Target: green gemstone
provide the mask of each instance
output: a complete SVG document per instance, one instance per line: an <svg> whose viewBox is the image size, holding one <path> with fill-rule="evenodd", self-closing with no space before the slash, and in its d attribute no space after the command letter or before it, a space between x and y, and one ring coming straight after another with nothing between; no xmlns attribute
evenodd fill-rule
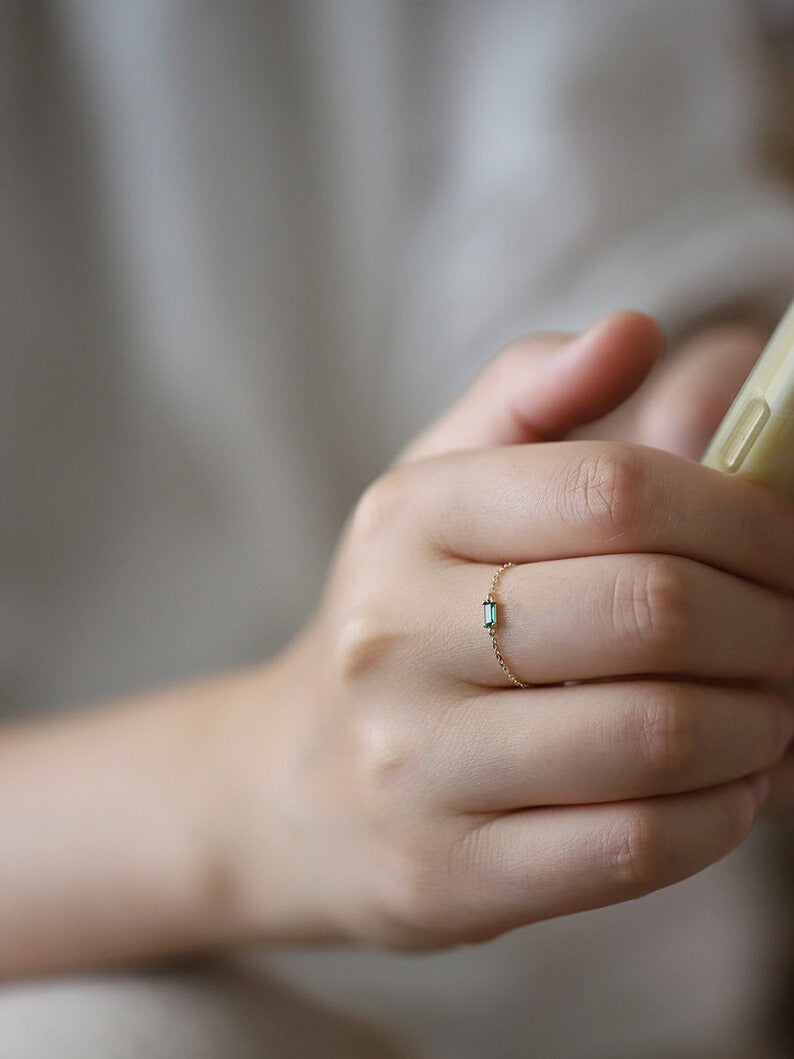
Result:
<svg viewBox="0 0 794 1059"><path fill-rule="evenodd" d="M484 615L484 627L489 628L496 626L497 621L496 602L487 600L483 601Z"/></svg>

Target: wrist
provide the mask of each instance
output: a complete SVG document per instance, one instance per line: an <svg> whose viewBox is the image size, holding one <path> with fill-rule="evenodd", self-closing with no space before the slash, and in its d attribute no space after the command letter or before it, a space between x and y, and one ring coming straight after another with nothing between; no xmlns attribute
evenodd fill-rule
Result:
<svg viewBox="0 0 794 1059"><path fill-rule="evenodd" d="M217 737L214 744L215 778L209 786L217 799L217 807L209 809L211 843L208 900L222 920L225 939L294 942L343 940L322 890L323 873L316 862L313 808L298 780L301 758L308 744L303 734L310 730L314 713L312 681L306 661L312 657L309 634L304 634L269 664L235 675L220 709Z"/></svg>

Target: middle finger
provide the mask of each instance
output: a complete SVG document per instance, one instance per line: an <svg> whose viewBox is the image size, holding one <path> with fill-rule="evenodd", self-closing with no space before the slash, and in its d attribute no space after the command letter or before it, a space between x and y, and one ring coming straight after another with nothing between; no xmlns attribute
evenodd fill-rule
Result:
<svg viewBox="0 0 794 1059"><path fill-rule="evenodd" d="M511 671L526 684L546 684L653 673L712 679L786 680L794 671L794 598L689 559L664 555L629 554L598 556L524 564L505 571L497 587L498 643ZM447 674L481 686L506 687L511 683L497 663L478 605L486 594L493 568L452 560L445 597L458 601L450 607L438 651Z"/></svg>

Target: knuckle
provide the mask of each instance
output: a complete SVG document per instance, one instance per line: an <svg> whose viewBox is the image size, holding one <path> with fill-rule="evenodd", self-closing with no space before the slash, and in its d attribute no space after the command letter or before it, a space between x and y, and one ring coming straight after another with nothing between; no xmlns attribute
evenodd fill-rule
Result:
<svg viewBox="0 0 794 1059"><path fill-rule="evenodd" d="M576 461L559 482L562 489L561 504L566 519L579 527L584 526L604 542L618 539L631 533L636 526L643 510L646 475L638 452L627 446L614 445L607 449L599 450Z"/></svg>
<svg viewBox="0 0 794 1059"><path fill-rule="evenodd" d="M700 743L697 719L691 703L682 691L672 685L655 690L651 703L643 707L639 726L638 743L645 762L652 775L673 776L686 771L696 759Z"/></svg>
<svg viewBox="0 0 794 1059"><path fill-rule="evenodd" d="M380 536L405 514L412 481L412 469L409 465L395 468L376 479L370 484L359 499L354 509L352 519L352 533L358 539L369 540Z"/></svg>
<svg viewBox="0 0 794 1059"><path fill-rule="evenodd" d="M621 896L628 898L648 893L655 887L660 863L664 860L661 849L661 837L650 816L638 809L626 809L621 811L615 820L603 831L598 844L597 854L598 868L606 877L609 886Z"/></svg>
<svg viewBox="0 0 794 1059"><path fill-rule="evenodd" d="M496 357L492 362L491 370L499 381L514 384L517 376L526 371L528 361L532 361L539 355L539 347L538 340L534 337L521 337L509 343Z"/></svg>
<svg viewBox="0 0 794 1059"><path fill-rule="evenodd" d="M416 732L398 716L370 710L350 719L349 730L353 744L351 774L357 802L365 808L369 836L377 848L377 856L372 857L367 899L372 920L379 937L391 947L413 949L435 949L461 940L461 904L465 881L458 853L460 829L452 819L441 818L422 795L427 777L425 754Z"/></svg>
<svg viewBox="0 0 794 1059"><path fill-rule="evenodd" d="M381 904L381 915L387 922L390 932L412 948L436 948L461 940L462 925L459 910L459 890L456 886L451 864L453 858L446 846L447 840L436 835L417 838L390 858L388 875Z"/></svg>
<svg viewBox="0 0 794 1059"><path fill-rule="evenodd" d="M492 363L493 369L499 371L508 371L517 366L524 361L531 347L530 341L525 338L520 338L514 340L502 349L495 358Z"/></svg>
<svg viewBox="0 0 794 1059"><path fill-rule="evenodd" d="M376 793L380 799L386 791L393 789L406 771L414 763L414 749L399 716L390 716L377 710L369 709L360 711L352 716L349 723L351 740L353 744L353 759L359 784L370 803Z"/></svg>
<svg viewBox="0 0 794 1059"><path fill-rule="evenodd" d="M675 557L661 556L650 556L627 564L619 571L615 581L612 614L614 626L620 636L645 648L663 649L677 649L686 643L690 620L690 609L685 564Z"/></svg>
<svg viewBox="0 0 794 1059"><path fill-rule="evenodd" d="M382 670L395 654L402 636L387 619L385 612L369 601L351 607L342 620L335 642L334 672L338 681L344 684L354 683L369 675Z"/></svg>

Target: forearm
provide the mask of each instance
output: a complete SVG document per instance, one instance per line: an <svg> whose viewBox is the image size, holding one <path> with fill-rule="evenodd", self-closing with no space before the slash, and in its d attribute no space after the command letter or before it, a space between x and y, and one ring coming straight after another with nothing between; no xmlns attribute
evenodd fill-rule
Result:
<svg viewBox="0 0 794 1059"><path fill-rule="evenodd" d="M6 731L0 742L0 976L19 976L195 950L257 935L280 937L323 928L305 920L278 814L278 773L284 728L279 719L301 711L282 665L278 663L202 683L145 695L135 700Z"/></svg>

